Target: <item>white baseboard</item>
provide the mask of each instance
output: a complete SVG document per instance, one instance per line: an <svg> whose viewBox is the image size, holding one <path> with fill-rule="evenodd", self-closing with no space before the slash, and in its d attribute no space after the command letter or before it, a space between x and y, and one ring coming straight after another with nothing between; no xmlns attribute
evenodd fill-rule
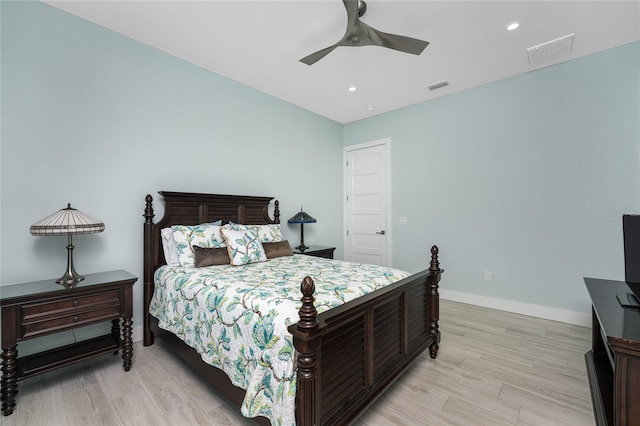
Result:
<svg viewBox="0 0 640 426"><path fill-rule="evenodd" d="M143 326L141 325L132 328L132 341L134 342L138 342L143 340Z"/></svg>
<svg viewBox="0 0 640 426"><path fill-rule="evenodd" d="M439 292L441 299L444 299L474 305L515 313L572 324L588 327L592 326L592 318L590 314L564 310L554 308L508 300L450 290L440 288Z"/></svg>

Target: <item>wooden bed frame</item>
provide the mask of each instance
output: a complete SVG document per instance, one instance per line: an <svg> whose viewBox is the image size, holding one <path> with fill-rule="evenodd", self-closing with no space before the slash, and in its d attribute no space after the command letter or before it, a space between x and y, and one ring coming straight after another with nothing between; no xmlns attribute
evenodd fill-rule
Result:
<svg viewBox="0 0 640 426"><path fill-rule="evenodd" d="M431 358L436 358L440 341L438 285L442 274L438 260L438 248L434 245L431 250L431 260L429 269L318 315L313 304L314 282L309 276L301 282L302 303L299 322L288 327L298 353L297 364L296 420L298 425L324 425L349 423L356 419L365 409L409 367L412 361L428 347ZM162 228L176 224L193 225L222 219L223 223L262 224L279 223L279 202L274 202L274 220L269 217L269 205L273 198L263 197L205 194L176 192L158 192L165 200L165 212L161 220L154 224L153 198L147 194L144 219L144 346L154 344L154 336L158 337L218 390L240 408L245 390L234 386L224 372L203 362L199 354L172 333L159 328L157 319L150 315L148 309L154 290L154 271L165 263L160 232ZM269 424L268 418L260 417L255 419L258 423Z"/></svg>

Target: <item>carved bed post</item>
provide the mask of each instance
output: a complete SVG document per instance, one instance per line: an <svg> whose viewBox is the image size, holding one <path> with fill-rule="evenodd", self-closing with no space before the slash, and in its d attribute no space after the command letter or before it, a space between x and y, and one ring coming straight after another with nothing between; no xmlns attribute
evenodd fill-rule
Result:
<svg viewBox="0 0 640 426"><path fill-rule="evenodd" d="M294 336L294 345L298 353L297 362L298 366L296 392L296 416L298 425L316 425L320 423L318 387L319 374L316 367L317 351L321 343L321 337L318 332L319 328L313 294L316 289L313 280L308 276L303 279L301 286L302 296L302 306L299 311L299 319Z"/></svg>
<svg viewBox="0 0 640 426"><path fill-rule="evenodd" d="M275 200L274 215L274 219L275 223L280 223L280 216L279 205L279 201L277 200Z"/></svg>
<svg viewBox="0 0 640 426"><path fill-rule="evenodd" d="M145 198L146 204L144 215L145 220L144 227L144 252L143 289L144 308L143 321L143 343L145 347L153 344L154 338L153 334L150 329L149 319L149 306L153 293L154 288L153 275L154 274L153 267L154 264L153 259L154 254L153 239L153 223L154 213L152 204L153 199L149 193Z"/></svg>
<svg viewBox="0 0 640 426"><path fill-rule="evenodd" d="M441 278L442 271L439 264L438 255L439 250L437 246L433 245L431 249L431 255L429 283L429 296L430 304L429 308L430 318L430 325L429 323L430 332L434 337L434 343L429 347L430 357L435 360L439 348L440 334L438 322L439 320L439 300L438 285Z"/></svg>

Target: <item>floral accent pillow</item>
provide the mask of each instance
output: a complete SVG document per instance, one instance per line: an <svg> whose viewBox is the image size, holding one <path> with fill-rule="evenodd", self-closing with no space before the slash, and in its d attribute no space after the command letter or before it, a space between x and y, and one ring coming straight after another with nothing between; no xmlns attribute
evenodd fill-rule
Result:
<svg viewBox="0 0 640 426"><path fill-rule="evenodd" d="M238 230L245 231L255 226L256 225L246 225L240 224L233 222L229 222L228 224L224 225L224 229Z"/></svg>
<svg viewBox="0 0 640 426"><path fill-rule="evenodd" d="M285 240L282 234L280 224L258 225L242 225L230 222L228 225L225 225L224 229L240 230L245 231L254 228L257 230L259 240L263 243L280 242Z"/></svg>
<svg viewBox="0 0 640 426"><path fill-rule="evenodd" d="M258 232L254 226L246 230L236 230L228 228L224 228L220 231L225 240L230 260L232 265L237 266L258 262L267 261L266 254L258 236Z"/></svg>
<svg viewBox="0 0 640 426"><path fill-rule="evenodd" d="M284 241L284 239L281 230L280 224L272 224L268 225L257 225L256 227L258 231L258 236L263 244L264 243L280 242Z"/></svg>
<svg viewBox="0 0 640 426"><path fill-rule="evenodd" d="M175 225L171 227L177 250L180 264L184 268L195 268L195 258L193 246L197 245L204 248L217 248L226 247L225 241L220 232L222 227L206 224L193 226Z"/></svg>
<svg viewBox="0 0 640 426"><path fill-rule="evenodd" d="M165 228L161 229L161 233L162 243L165 260L168 265L177 267L181 266L175 240L174 240L172 228L170 226ZM222 219L214 222L201 224L204 225L209 225L222 226Z"/></svg>

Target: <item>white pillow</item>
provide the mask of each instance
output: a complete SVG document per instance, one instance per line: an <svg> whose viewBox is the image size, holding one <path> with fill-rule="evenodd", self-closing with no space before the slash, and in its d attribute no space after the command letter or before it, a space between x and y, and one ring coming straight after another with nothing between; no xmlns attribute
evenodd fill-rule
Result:
<svg viewBox="0 0 640 426"><path fill-rule="evenodd" d="M256 262L262 262L267 260L266 254L258 236L258 232L254 226L246 230L235 230L228 228L222 228L221 233L224 238L232 265L237 266L243 265Z"/></svg>
<svg viewBox="0 0 640 426"><path fill-rule="evenodd" d="M167 265L174 267L179 267L180 263L176 245L171 228L167 227L162 229L161 232L163 252Z"/></svg>
<svg viewBox="0 0 640 426"><path fill-rule="evenodd" d="M163 251L166 263L170 266L175 267L180 267L180 262L177 247L173 234L171 227L168 227L161 229L161 234ZM222 219L214 222L202 224L203 225L208 225L220 226L222 223Z"/></svg>

